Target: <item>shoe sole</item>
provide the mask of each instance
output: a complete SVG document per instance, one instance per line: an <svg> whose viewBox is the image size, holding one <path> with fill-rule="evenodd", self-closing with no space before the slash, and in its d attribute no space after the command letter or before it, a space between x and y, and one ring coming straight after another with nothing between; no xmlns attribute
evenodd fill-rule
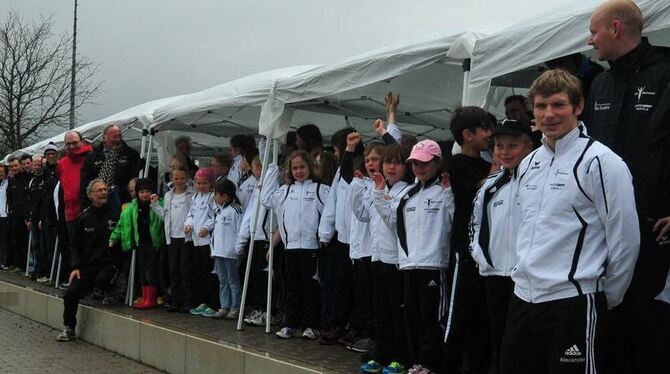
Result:
<svg viewBox="0 0 670 374"><path fill-rule="evenodd" d="M346 350L347 349L353 352L359 353L363 353L363 354L371 352L373 350L365 350L358 348L357 348L350 346L346 346Z"/></svg>

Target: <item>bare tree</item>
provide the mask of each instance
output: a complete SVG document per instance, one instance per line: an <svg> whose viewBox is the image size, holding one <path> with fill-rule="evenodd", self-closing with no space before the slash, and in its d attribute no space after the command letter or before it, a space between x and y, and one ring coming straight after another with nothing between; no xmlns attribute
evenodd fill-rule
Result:
<svg viewBox="0 0 670 374"><path fill-rule="evenodd" d="M42 17L31 22L25 22L22 14L15 9L8 13L4 22L0 24L0 152L4 154L28 146L38 139L43 132L67 128L70 114L70 104L72 36L68 33L55 36L52 32L53 21L51 17L46 18ZM75 69L77 79L74 83L76 89L75 110L86 104L92 104L92 100L100 88L102 83L94 81L99 65L79 56Z"/></svg>

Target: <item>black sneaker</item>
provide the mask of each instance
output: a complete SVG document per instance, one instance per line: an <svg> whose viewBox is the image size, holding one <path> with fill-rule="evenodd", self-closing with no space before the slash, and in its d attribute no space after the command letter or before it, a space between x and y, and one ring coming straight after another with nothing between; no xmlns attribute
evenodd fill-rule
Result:
<svg viewBox="0 0 670 374"><path fill-rule="evenodd" d="M346 332L343 328L339 327L334 328L329 331L323 333L318 340L319 344L324 345L334 345L338 343L338 340L344 336Z"/></svg>
<svg viewBox="0 0 670 374"><path fill-rule="evenodd" d="M357 332L352 328L347 331L339 340L338 338L338 343L345 346L352 345L359 339L359 336Z"/></svg>
<svg viewBox="0 0 670 374"><path fill-rule="evenodd" d="M66 327L61 333L57 335L56 340L56 341L61 342L68 342L72 340L76 339L76 334L75 330L69 327Z"/></svg>

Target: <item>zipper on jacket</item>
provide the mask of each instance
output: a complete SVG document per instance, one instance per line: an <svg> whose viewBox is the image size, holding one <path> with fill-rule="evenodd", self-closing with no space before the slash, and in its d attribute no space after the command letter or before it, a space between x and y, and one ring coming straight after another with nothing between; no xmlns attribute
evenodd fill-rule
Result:
<svg viewBox="0 0 670 374"><path fill-rule="evenodd" d="M551 170L553 166L554 157L552 157L549 168L546 173L543 183L541 191L539 204L538 209L538 213L533 223L533 229L531 234L530 249L528 250L524 259L524 264L527 270L528 266L528 262L527 259L532 249L533 245L535 241L535 234L538 218L539 220L539 214L542 210L543 200L545 189L546 183L551 173ZM526 271L526 279L527 279L531 302L533 302L533 291L531 281L528 275L528 271Z"/></svg>

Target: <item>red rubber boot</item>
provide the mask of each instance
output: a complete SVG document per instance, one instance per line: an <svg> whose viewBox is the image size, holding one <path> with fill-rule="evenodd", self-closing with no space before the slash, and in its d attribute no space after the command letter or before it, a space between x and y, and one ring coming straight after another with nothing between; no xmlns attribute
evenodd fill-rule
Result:
<svg viewBox="0 0 670 374"><path fill-rule="evenodd" d="M137 301L132 304L133 308L138 308L139 306L144 304L146 299L146 287L142 286L141 289L141 295L142 293L140 300Z"/></svg>
<svg viewBox="0 0 670 374"><path fill-rule="evenodd" d="M158 305L156 301L157 299L158 288L155 286L148 286L144 287L145 291L145 296L144 303L137 306L136 309L151 309L157 307Z"/></svg>

